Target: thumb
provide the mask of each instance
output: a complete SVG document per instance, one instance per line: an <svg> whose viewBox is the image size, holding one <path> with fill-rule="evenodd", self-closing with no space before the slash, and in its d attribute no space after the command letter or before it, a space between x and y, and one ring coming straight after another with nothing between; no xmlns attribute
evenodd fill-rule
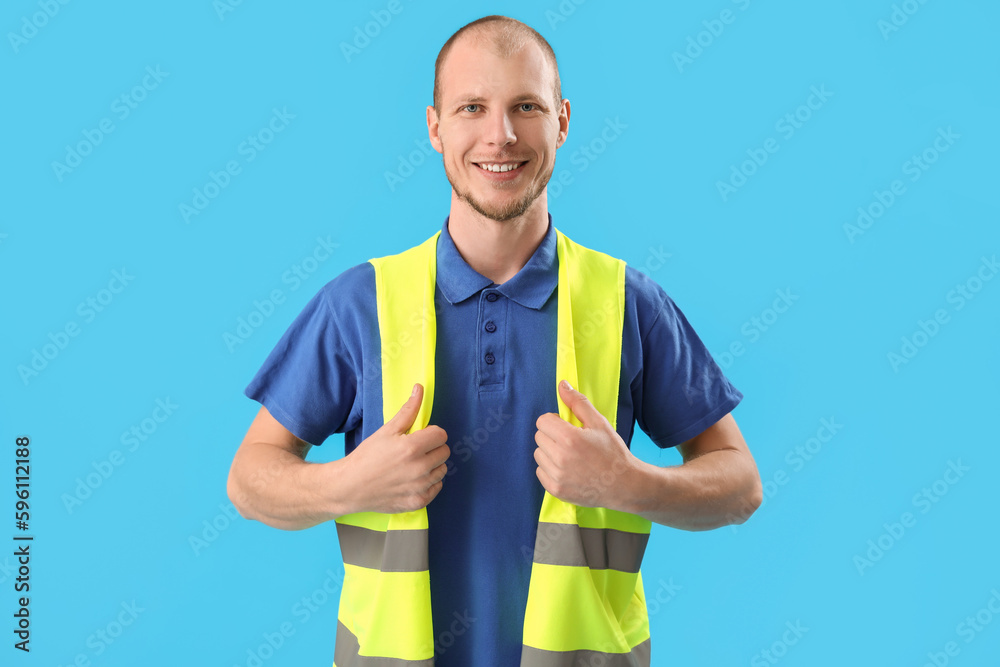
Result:
<svg viewBox="0 0 1000 667"><path fill-rule="evenodd" d="M597 409L583 393L571 387L568 381L564 380L558 384L560 396L573 413L580 421L585 428L596 427L603 425L607 420Z"/></svg>
<svg viewBox="0 0 1000 667"><path fill-rule="evenodd" d="M383 427L392 434L403 434L407 432L414 422L422 402L423 396L423 386L419 383L415 384L411 395L392 418Z"/></svg>

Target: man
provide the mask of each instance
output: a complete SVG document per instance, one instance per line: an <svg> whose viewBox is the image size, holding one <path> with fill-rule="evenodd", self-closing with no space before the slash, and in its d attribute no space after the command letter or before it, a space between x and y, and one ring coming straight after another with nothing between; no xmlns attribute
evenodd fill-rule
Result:
<svg viewBox="0 0 1000 667"><path fill-rule="evenodd" d="M687 530L705 530L745 520L761 504L761 486L755 463L730 412L743 398L719 369L677 306L656 283L627 266L619 331L565 365L566 348L588 341L562 337L589 324L556 327L571 291L582 299L608 285L559 278L560 257L610 266L619 261L573 245L553 227L545 188L568 132L570 101L562 99L556 60L548 43L533 29L508 17L489 16L462 27L443 47L436 62L434 104L426 110L429 138L442 157L452 192L450 213L438 235L424 243L432 270L430 328L389 332L385 310L419 298L404 279L384 288L390 257L353 266L325 286L304 308L245 391L262 405L234 459L228 483L229 496L243 516L289 531L336 519L346 566L352 577L376 577L366 589L344 588L335 660L338 666L369 664L358 656L396 656L386 646L432 616L433 648L423 634L398 651L421 658L370 664L458 666L649 664L648 627L640 582L632 592L650 522ZM592 639L549 636L528 642L537 622L580 612L606 620L604 593L557 588L556 601L535 590L543 576L574 576L589 570L588 582L624 576L628 609L610 621L611 641L585 646ZM408 400L391 403L388 392L404 397L415 378L397 372L401 358L431 331L432 406L424 404L425 385L417 381ZM628 451L635 421L661 447L677 446L685 463L667 469L641 462ZM327 464L304 462L309 448L343 431L346 456ZM586 562L559 563L546 544L557 535L568 534ZM398 628L369 629L391 614L397 593L415 606ZM611 346L618 373L609 378L594 369L590 357ZM555 368L578 370L593 396L561 383ZM538 518L554 507L578 517L558 525ZM635 529L593 528L593 517L612 517ZM411 516L421 530L392 530L392 520ZM614 398L591 402L599 388L618 385ZM423 594L400 590L429 580L429 607ZM400 535L411 541L416 547L389 547ZM629 548L636 568L619 565ZM622 645L620 621L634 637Z"/></svg>

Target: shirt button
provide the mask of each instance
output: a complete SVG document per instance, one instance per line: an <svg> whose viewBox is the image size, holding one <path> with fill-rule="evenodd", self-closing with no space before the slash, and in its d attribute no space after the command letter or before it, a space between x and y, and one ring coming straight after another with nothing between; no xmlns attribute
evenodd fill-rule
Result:
<svg viewBox="0 0 1000 667"><path fill-rule="evenodd" d="M490 353L486 353L485 358L486 363L489 364L493 364L495 360L494 354Z"/></svg>
<svg viewBox="0 0 1000 667"><path fill-rule="evenodd" d="M493 333L496 329L496 325L491 321L490 321L485 324L485 331Z"/></svg>
<svg viewBox="0 0 1000 667"><path fill-rule="evenodd" d="M486 299L491 302L495 302L498 298L498 297L497 293L491 292L486 295Z"/></svg>

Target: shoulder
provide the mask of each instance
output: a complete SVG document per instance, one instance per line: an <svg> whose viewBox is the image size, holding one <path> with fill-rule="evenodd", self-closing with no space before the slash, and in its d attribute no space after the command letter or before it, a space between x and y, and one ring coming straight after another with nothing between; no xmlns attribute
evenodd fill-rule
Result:
<svg viewBox="0 0 1000 667"><path fill-rule="evenodd" d="M327 304L336 310L341 310L346 307L362 305L367 297L374 294L374 268L371 263L366 261L347 268L320 288L319 295Z"/></svg>
<svg viewBox="0 0 1000 667"><path fill-rule="evenodd" d="M663 287L644 273L626 264L625 275L625 310L627 320L630 313L639 335L643 339L664 312L673 313L675 307L672 300Z"/></svg>
<svg viewBox="0 0 1000 667"><path fill-rule="evenodd" d="M323 302L323 306L335 321L342 326L350 326L366 319L365 313L374 312L375 304L375 291L374 268L371 263L366 261L352 266L343 271L320 288L315 298Z"/></svg>

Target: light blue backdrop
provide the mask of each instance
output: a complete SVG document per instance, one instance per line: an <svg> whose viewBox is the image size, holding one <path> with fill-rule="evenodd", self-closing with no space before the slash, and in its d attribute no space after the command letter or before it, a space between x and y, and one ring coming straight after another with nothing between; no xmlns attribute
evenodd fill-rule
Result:
<svg viewBox="0 0 1000 667"><path fill-rule="evenodd" d="M766 482L767 502L748 523L703 534L655 527L644 568L657 666L995 665L1000 651L1000 550L996 506L1000 234L997 230L998 5L986 2L746 0L667 4L592 1L279 3L232 0L156 3L13 0L0 11L4 135L0 253L4 300L0 501L0 607L3 665L326 665L331 663L341 563L333 525L289 533L237 518L224 489L231 459L258 407L241 392L289 323L321 285L355 263L412 246L438 229L448 212L450 191L438 156L425 143L435 53L456 28L485 14L504 13L533 25L554 45L573 118L555 168L566 184L549 195L554 221L572 238L643 268L673 296L746 399L734 412ZM30 574L31 654L13 649L17 600L13 535L34 535ZM31 437L30 527L14 528L15 437ZM665 466L680 462L637 432L635 453ZM340 435L309 456L328 461L343 451Z"/></svg>

